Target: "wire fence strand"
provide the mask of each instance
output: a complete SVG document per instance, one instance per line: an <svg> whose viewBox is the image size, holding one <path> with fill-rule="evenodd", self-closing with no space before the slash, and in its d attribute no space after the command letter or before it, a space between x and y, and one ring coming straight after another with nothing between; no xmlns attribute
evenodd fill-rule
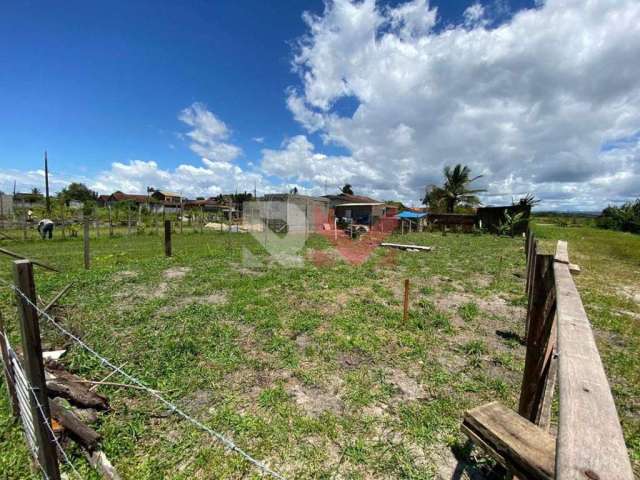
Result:
<svg viewBox="0 0 640 480"><path fill-rule="evenodd" d="M286 480L285 477L270 468L263 462L255 458L247 452L238 446L231 440L207 426L184 411L175 404L166 399L155 390L148 387L145 383L122 369L100 354L77 336L66 329L52 318L49 314L32 302L27 295L14 285L1 279L0 281L12 289L39 313L41 317L46 319L50 323L65 336L71 339L88 352L100 360L101 364L105 365L121 375L129 381L134 383L167 407L171 412L176 414L200 429L206 432L216 439L225 447L231 451L237 453L264 473L279 480Z"/></svg>

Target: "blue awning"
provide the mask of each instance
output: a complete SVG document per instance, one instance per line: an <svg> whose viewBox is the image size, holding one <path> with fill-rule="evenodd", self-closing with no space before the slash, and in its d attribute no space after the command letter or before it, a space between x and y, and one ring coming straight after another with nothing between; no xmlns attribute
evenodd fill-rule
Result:
<svg viewBox="0 0 640 480"><path fill-rule="evenodd" d="M419 213L408 211L404 211L397 215L397 218L402 219L420 219L425 217L428 215L425 213Z"/></svg>

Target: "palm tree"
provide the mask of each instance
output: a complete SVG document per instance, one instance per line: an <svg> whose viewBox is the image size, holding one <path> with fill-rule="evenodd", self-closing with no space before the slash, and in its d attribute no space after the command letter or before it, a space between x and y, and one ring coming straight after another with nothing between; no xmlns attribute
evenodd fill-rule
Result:
<svg viewBox="0 0 640 480"><path fill-rule="evenodd" d="M353 195L354 193L351 185L347 183L342 187L341 192L342 194Z"/></svg>
<svg viewBox="0 0 640 480"><path fill-rule="evenodd" d="M468 166L457 164L453 169L449 166L445 167L443 172L445 179L443 187L432 186L427 188L423 203L432 207L436 207L441 206L445 207L447 213L453 213L456 206L470 207L480 204L480 199L474 194L485 191L484 189L469 189L469 184L482 177L481 175L470 178L471 171Z"/></svg>

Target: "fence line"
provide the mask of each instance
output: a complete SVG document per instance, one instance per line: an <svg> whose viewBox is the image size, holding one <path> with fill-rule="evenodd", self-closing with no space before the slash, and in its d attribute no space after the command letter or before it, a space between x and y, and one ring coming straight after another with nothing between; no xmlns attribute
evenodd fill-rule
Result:
<svg viewBox="0 0 640 480"><path fill-rule="evenodd" d="M35 464L40 470L46 480L50 480L46 471L39 461L38 447L35 432L35 428L33 416L30 407L29 397L32 391L32 387L26 378L26 374L23 369L17 354L11 345L2 327L0 330L0 339L3 343L3 360L5 371L5 377L12 396L11 400L14 408L14 415L19 417L23 428L23 432L31 457ZM35 394L34 399L39 403ZM42 412L44 419L44 412Z"/></svg>
<svg viewBox="0 0 640 480"><path fill-rule="evenodd" d="M78 337L66 329L52 318L49 314L36 305L27 295L14 285L0 279L0 281L13 290L21 297L44 318L64 335L75 342L88 352L100 360L101 364L105 365L135 384L169 408L171 412L176 414L200 429L208 433L215 438L228 449L237 453L264 473L280 480L286 480L283 476L271 469L263 462L255 458L238 446L231 440L202 423L185 412L172 402L166 399L155 390L148 387L145 383L122 369L100 354Z"/></svg>
<svg viewBox="0 0 640 480"><path fill-rule="evenodd" d="M546 430L550 424L551 406L556 380L559 388L558 435L556 441L556 459L555 473L558 480L592 478L632 479L633 475L620 423L611 391L595 341L591 325L571 273L575 267L569 261L567 241L557 241L555 256L539 253L537 240L531 232L527 232L525 250L527 257L527 291L529 298L527 318L527 349L519 413Z"/></svg>

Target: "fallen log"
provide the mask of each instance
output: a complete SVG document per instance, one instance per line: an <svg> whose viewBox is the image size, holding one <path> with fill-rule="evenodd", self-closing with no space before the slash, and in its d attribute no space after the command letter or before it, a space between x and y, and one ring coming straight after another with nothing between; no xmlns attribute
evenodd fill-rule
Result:
<svg viewBox="0 0 640 480"><path fill-rule="evenodd" d="M20 254L13 252L3 248L0 248L0 253L19 259L25 259L29 260L33 264L37 265L49 270L59 273L59 270L44 263L24 256Z"/></svg>
<svg viewBox="0 0 640 480"><path fill-rule="evenodd" d="M48 360L45 365L47 371L46 380L48 393L50 397L61 397L67 400L72 404L85 408L93 408L97 410L105 411L109 409L108 401L105 397L93 391L91 391L83 379L75 375L64 370L60 364L54 361Z"/></svg>
<svg viewBox="0 0 640 480"><path fill-rule="evenodd" d="M50 409L52 417L60 423L68 432L73 439L84 447L91 451L95 450L101 437L94 429L88 426L71 410L66 407L64 401L59 398L50 399Z"/></svg>
<svg viewBox="0 0 640 480"><path fill-rule="evenodd" d="M396 248L406 250L431 251L432 247L427 246L415 245L404 244L386 243L382 242L384 243L379 244L383 247L385 247Z"/></svg>

